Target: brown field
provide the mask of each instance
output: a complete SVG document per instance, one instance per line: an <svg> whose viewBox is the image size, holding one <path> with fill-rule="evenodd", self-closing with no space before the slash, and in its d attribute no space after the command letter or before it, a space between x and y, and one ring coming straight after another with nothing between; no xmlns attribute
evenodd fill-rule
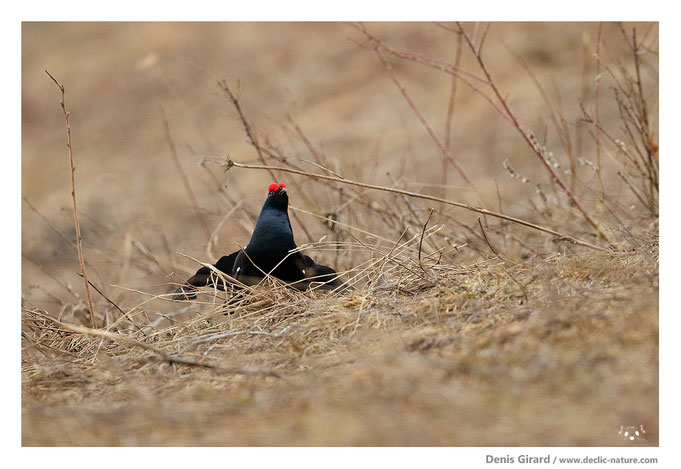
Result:
<svg viewBox="0 0 681 469"><path fill-rule="evenodd" d="M463 24L463 36L455 23L380 23L361 26L333 23L23 23L22 40L22 436L23 446L308 446L658 446L658 24L521 23ZM209 263L247 243L270 181L286 181L295 240L319 262L336 267L353 289L336 295L294 291L280 285L263 285L227 305L224 292L205 291L195 302L173 302L169 294L199 267L187 256ZM78 261L64 115L59 105L60 91L43 70L47 69L65 88L71 128L82 247L94 310L92 316ZM227 161L282 167L346 179L333 181L288 172L226 167ZM409 191L486 209L486 214L413 196ZM642 426L646 439L628 442L618 432L622 426ZM403 191L397 193L349 184L347 180ZM496 214L539 225L537 230ZM485 38L479 62L473 51ZM237 97L240 114L225 87Z"/></svg>

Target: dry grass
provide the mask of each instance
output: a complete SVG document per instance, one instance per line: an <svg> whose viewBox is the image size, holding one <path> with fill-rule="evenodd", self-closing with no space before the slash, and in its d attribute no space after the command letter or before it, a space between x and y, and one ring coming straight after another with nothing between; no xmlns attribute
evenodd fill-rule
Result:
<svg viewBox="0 0 681 469"><path fill-rule="evenodd" d="M351 296L323 298L282 290L276 299L267 290L226 318L222 307L198 306L185 321L154 331L125 333L172 356L250 370L276 371L281 377L209 369L167 362L157 354L126 344L66 331L28 311L24 323L39 336L40 346L26 348L23 365L23 441L25 445L509 445L625 445L617 431L620 425L638 421L649 431L647 444L657 445L658 382L657 243L653 242L636 252L560 256L506 268L498 260L439 270L436 280L416 279L385 290Z"/></svg>
<svg viewBox="0 0 681 469"><path fill-rule="evenodd" d="M602 446L628 444L617 432L622 424L646 427L646 445L658 445L657 45L655 25L621 25L464 25L465 37L455 24L298 25L218 24L190 25L28 24L24 26L24 190L22 352L23 445L305 445ZM290 193L292 222L298 245L318 261L336 267L353 289L340 293L299 292L272 283L237 294L206 290L194 302L172 302L169 294L202 262L210 262L246 243L270 179L285 181ZM62 122L48 118L58 103L31 76L36 63L58 76L69 96L85 266L93 287L94 315L78 286L76 246L69 221L68 190L51 177L53 162L43 156L57 153ZM67 30L74 49L101 58L102 70L89 70L87 58L59 71L60 58L39 46ZM97 48L100 43L139 58L126 65ZM106 69L130 74L132 94L124 91ZM214 44L231 44L222 59ZM454 106L452 75L459 81ZM229 167L230 158L247 165ZM255 164L271 170L245 169Z"/></svg>

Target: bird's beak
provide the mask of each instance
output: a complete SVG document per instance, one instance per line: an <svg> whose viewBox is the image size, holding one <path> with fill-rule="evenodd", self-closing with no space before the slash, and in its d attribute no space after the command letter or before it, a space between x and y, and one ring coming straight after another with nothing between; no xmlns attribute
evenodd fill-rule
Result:
<svg viewBox="0 0 681 469"><path fill-rule="evenodd" d="M281 187L279 190L279 192L283 194L283 193L287 193L287 189L285 187Z"/></svg>

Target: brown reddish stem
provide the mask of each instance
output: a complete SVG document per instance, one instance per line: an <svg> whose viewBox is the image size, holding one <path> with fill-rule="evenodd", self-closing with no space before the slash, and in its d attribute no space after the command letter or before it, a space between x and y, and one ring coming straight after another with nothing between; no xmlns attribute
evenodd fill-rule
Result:
<svg viewBox="0 0 681 469"><path fill-rule="evenodd" d="M440 139L432 128L428 123L419 108L411 98L406 89L397 77L392 67L386 60L381 53L377 45L375 51L389 76L401 93L418 119L425 128L439 149L442 154L455 168L470 187L474 190L481 202L485 205L489 205L463 168Z"/></svg>
<svg viewBox="0 0 681 469"><path fill-rule="evenodd" d="M89 287L89 283L86 275L84 258L82 248L82 240L76 200L75 171L75 167L73 157L70 120L70 113L66 110L65 103L65 88L45 69L47 76L53 80L60 90L61 94L60 103L65 119L66 126L68 154L71 176L71 180L74 221L76 233L76 244L81 272L87 297L91 323L93 328L97 327L95 319L95 313Z"/></svg>
<svg viewBox="0 0 681 469"><path fill-rule="evenodd" d="M572 191L563 181L551 165L544 156L536 141L523 129L514 113L510 108L506 99L502 96L485 63L482 57L480 48L476 49L472 42L459 23L457 23L464 39L473 53L490 86L512 124L518 131L540 160L551 176L558 185L565 193L577 209L582 213L584 217L594 228L599 233L607 240L607 236L602 232L598 224L592 218L584 208L581 203Z"/></svg>

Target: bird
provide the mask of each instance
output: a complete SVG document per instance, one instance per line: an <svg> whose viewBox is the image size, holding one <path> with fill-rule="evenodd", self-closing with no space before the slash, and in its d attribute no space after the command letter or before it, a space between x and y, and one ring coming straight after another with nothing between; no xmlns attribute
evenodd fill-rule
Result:
<svg viewBox="0 0 681 469"><path fill-rule="evenodd" d="M284 183L271 183L268 188L268 193L247 246L219 259L213 266L217 270L226 274L246 285L254 285L260 283L268 274L299 290L304 290L311 286L316 286L327 290L346 287L335 270L325 265L316 264L314 260L297 249L288 213L288 192ZM203 267L183 285L177 289L172 299L178 300L195 299L198 287L213 286L224 290L224 282L220 281L214 270L208 267Z"/></svg>

